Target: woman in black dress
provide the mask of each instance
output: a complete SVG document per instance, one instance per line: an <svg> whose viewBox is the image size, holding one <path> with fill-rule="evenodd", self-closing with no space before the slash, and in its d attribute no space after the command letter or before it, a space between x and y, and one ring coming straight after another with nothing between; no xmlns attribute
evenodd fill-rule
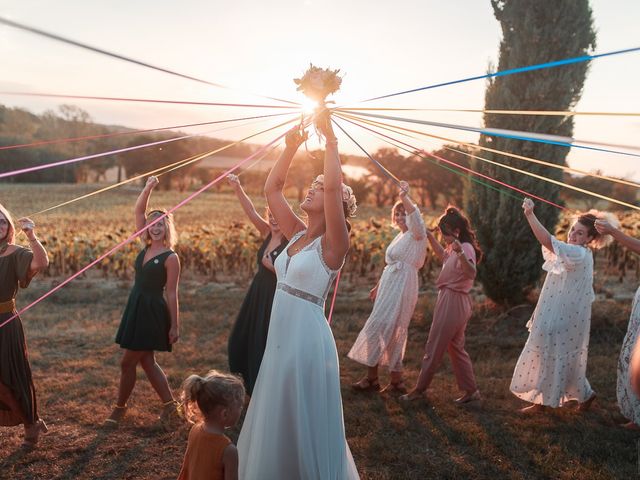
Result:
<svg viewBox="0 0 640 480"><path fill-rule="evenodd" d="M10 213L0 204L0 324L4 324L0 329L0 426L24 425L24 439L22 447L28 449L35 447L41 433L47 433L46 423L38 417L35 389L32 378L25 338L21 320L17 314L15 300L19 287L26 288L37 273L48 266L48 257L44 248L37 239L34 231L35 225L29 218L23 218L18 221L30 244L30 249L15 245L15 228Z"/></svg>
<svg viewBox="0 0 640 480"><path fill-rule="evenodd" d="M127 303L115 340L124 350L121 362L121 375L117 402L110 417L105 421L105 425L117 427L126 412L128 400L135 385L137 364L141 365L152 386L164 404L159 422L167 428L178 413L178 405L169 386L166 375L156 362L154 351L172 351L172 346L179 338L178 284L180 273L180 264L177 254L172 250L176 237L171 215L166 215L163 219L156 222L141 234L141 239L145 242L146 246L137 257L135 263L135 282ZM166 213L164 210L153 210L146 215L149 198L153 189L158 183L157 177L150 177L137 200L135 210L136 232Z"/></svg>
<svg viewBox="0 0 640 480"><path fill-rule="evenodd" d="M240 374L244 380L247 393L250 397L259 371L266 344L271 308L277 282L273 265L276 258L286 246L288 241L283 235L275 219L267 209L267 220L263 219L257 212L253 204L242 188L237 175L229 175L228 180L235 192L245 213L260 233L264 239L257 255L258 270L250 286L230 335L228 346L229 367L231 372Z"/></svg>

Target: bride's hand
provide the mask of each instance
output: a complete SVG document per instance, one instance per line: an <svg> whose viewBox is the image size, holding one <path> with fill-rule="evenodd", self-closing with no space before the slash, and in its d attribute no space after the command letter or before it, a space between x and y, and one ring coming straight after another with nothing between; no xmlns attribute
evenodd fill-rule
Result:
<svg viewBox="0 0 640 480"><path fill-rule="evenodd" d="M325 138L327 142L334 142L336 139L336 137L332 127L331 114L330 110L325 108L316 114L314 121L315 125L318 130Z"/></svg>
<svg viewBox="0 0 640 480"><path fill-rule="evenodd" d="M296 125L286 133L285 142L287 147L297 149L302 143L308 139L308 132L302 130L301 125Z"/></svg>

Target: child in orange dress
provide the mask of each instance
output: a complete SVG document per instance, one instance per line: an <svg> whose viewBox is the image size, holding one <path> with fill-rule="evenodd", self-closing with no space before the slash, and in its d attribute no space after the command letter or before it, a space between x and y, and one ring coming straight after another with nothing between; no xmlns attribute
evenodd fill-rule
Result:
<svg viewBox="0 0 640 480"><path fill-rule="evenodd" d="M183 384L182 395L187 417L190 418L192 413L201 419L192 428L189 434L188 443L178 480L238 480L238 449L224 433L225 429L234 426L240 417L245 396L245 391L242 380L236 376L212 370L204 377L190 375ZM198 406L195 413L191 409L194 403Z"/></svg>

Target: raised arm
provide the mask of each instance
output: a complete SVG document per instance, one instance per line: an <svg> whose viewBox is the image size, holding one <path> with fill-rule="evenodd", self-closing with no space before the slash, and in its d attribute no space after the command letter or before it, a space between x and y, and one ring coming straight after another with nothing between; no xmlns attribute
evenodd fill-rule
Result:
<svg viewBox="0 0 640 480"><path fill-rule="evenodd" d="M336 137L332 127L329 110L325 110L316 117L316 126L325 138L324 181L324 211L326 228L323 248L324 260L331 269L337 269L341 267L349 247L349 234L347 229L343 201L342 176L341 166Z"/></svg>
<svg viewBox="0 0 640 480"><path fill-rule="evenodd" d="M140 231L146 225L146 213L150 196L153 189L159 182L156 176L149 176L147 181L135 204L135 219L136 231Z"/></svg>
<svg viewBox="0 0 640 480"><path fill-rule="evenodd" d="M227 175L227 180L234 190L242 208L249 219L258 230L263 237L266 237L270 232L269 224L258 214L252 202L243 189L238 176L233 174Z"/></svg>
<svg viewBox="0 0 640 480"><path fill-rule="evenodd" d="M436 256L442 261L444 258L445 250L440 243L433 233L428 229L426 231L428 241Z"/></svg>
<svg viewBox="0 0 640 480"><path fill-rule="evenodd" d="M166 260L165 265L167 276L167 280L165 290L168 308L171 322L169 334L169 343L173 344L177 342L179 338L179 329L180 325L179 318L178 287L181 267L178 256L175 254L170 254Z"/></svg>
<svg viewBox="0 0 640 480"><path fill-rule="evenodd" d="M35 233L35 223L30 219L25 217L18 220L18 222L29 241L30 247L33 253L33 257L31 261L28 274L28 278L31 278L41 271L47 268L49 261L47 253L45 249L38 239Z"/></svg>
<svg viewBox="0 0 640 480"><path fill-rule="evenodd" d="M399 197L403 204L406 213L407 223L407 227L415 240L423 240L426 234L426 229L419 212L417 214L415 221L411 218L408 217L418 210L409 196L409 184L405 181L400 181L400 188Z"/></svg>
<svg viewBox="0 0 640 480"><path fill-rule="evenodd" d="M639 240L627 235L620 230L614 227L611 223L604 219L599 219L595 221L595 227L598 232L603 235L607 234L611 235L614 239L625 247L637 254L640 254L640 240Z"/></svg>
<svg viewBox="0 0 640 480"><path fill-rule="evenodd" d="M305 228L305 224L292 210L284 196L283 191L287 175L292 159L300 145L306 140L307 136L306 132L301 131L300 126L296 126L287 133L285 149L274 165L269 174L265 184L264 191L270 211L279 225L282 232L286 238L292 238L296 233Z"/></svg>
<svg viewBox="0 0 640 480"><path fill-rule="evenodd" d="M542 246L553 252L553 248L551 240L551 235L545 227L538 220L534 213L534 204L532 200L526 197L522 206L526 218L535 236Z"/></svg>

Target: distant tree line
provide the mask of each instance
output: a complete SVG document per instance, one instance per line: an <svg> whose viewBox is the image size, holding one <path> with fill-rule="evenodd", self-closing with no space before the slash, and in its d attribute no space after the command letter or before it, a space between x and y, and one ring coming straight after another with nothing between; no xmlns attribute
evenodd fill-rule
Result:
<svg viewBox="0 0 640 480"><path fill-rule="evenodd" d="M462 206L469 177L467 173L433 157L439 157L467 168L473 164L470 155L489 156L471 148L457 145L446 145L428 155L424 151L404 155L395 148L381 148L370 155L401 179L405 179L410 183L414 197L422 207L438 209L450 203ZM55 183L91 183L104 181L107 169L118 167L118 179L129 178L204 152L219 148L227 144L228 140L199 136L119 154L3 179L4 182ZM39 116L19 108L8 108L0 105L0 145L11 145L65 138L100 135L132 130L125 127L104 125L93 122L88 113L74 105L61 105L57 111L48 111ZM183 136L183 132L168 131L128 135L0 151L0 172L13 170ZM344 175L360 202L382 207L392 204L396 200L397 188L368 158L352 155L342 155L343 164L364 168L363 174L354 178ZM313 177L322 172L323 151L301 148L292 165L288 178L289 194L301 201ZM198 162L165 174L161 188L189 189L208 182L222 173L222 169L202 168ZM562 180L567 183L633 204L637 202L635 188L590 177L577 177L565 174ZM241 175L246 190L253 194L260 195L266 176L265 170L249 169ZM590 196L565 188L560 194L560 202L573 203L579 202L587 206L596 203ZM225 150L221 156L245 158L257 149L258 145L240 144ZM516 186L523 188L531 182L521 175L510 180ZM277 155L276 150L262 162L272 162ZM500 179L507 173L497 168L495 176ZM507 159L498 157L494 160L507 163ZM225 189L226 185L222 182L218 188ZM528 168L520 162L519 167Z"/></svg>

